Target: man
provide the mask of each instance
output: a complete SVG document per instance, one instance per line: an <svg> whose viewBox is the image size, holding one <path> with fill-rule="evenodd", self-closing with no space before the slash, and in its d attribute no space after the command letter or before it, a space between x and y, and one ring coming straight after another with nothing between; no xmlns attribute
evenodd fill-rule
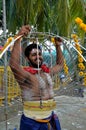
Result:
<svg viewBox="0 0 86 130"><path fill-rule="evenodd" d="M58 55L57 58L55 67L49 68L44 64L43 63L42 51L40 47L36 44L35 43L28 46L25 50L25 54L26 58L29 63L29 67L24 67L24 68L20 66L20 56L21 50L20 46L21 38L15 42L12 52L10 61L10 65L11 69L13 72L16 79L20 86L21 90L22 98L24 107L23 114L21 117L20 128L20 130L61 130L59 121L54 111L56 104L55 100L52 98L54 97L53 90L53 85L51 77L53 74L57 74L63 67L63 58L62 53L60 48L61 40L58 41L57 37L56 39L55 37L55 44ZM22 27L17 35L26 36L27 36L30 31L30 26L25 25L25 26Z"/></svg>

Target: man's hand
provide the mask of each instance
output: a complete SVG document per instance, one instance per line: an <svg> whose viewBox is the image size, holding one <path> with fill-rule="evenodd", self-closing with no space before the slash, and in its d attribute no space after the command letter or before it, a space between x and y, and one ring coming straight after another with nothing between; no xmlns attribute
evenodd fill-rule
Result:
<svg viewBox="0 0 86 130"><path fill-rule="evenodd" d="M31 29L32 28L28 25L24 25L26 26L22 26L18 34L18 36L21 35L24 37L26 37L29 33Z"/></svg>

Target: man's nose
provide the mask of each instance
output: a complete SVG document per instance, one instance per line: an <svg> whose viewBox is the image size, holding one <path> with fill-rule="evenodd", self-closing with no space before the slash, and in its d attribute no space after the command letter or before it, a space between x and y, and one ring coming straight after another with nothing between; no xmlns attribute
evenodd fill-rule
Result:
<svg viewBox="0 0 86 130"><path fill-rule="evenodd" d="M39 56L41 55L37 54L37 58L41 57Z"/></svg>
<svg viewBox="0 0 86 130"><path fill-rule="evenodd" d="M41 58L39 57L41 56L37 55L37 59Z"/></svg>

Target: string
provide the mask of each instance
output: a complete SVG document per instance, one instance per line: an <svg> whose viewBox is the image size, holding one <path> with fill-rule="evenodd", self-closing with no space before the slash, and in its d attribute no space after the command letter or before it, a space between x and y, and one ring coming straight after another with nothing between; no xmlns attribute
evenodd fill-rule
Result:
<svg viewBox="0 0 86 130"><path fill-rule="evenodd" d="M38 42L38 38L36 38L37 44L37 55L38 67L38 77L40 77L40 73L39 66L39 55ZM40 85L40 84L39 82L39 86L40 96L40 108L42 108L42 89Z"/></svg>

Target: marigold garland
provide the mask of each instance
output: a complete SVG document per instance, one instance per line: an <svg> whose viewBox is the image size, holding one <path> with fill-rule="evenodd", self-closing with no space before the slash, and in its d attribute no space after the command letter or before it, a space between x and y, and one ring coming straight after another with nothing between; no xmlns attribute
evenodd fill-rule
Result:
<svg viewBox="0 0 86 130"><path fill-rule="evenodd" d="M83 58L82 57L78 57L78 60L80 63L83 62Z"/></svg>
<svg viewBox="0 0 86 130"><path fill-rule="evenodd" d="M84 77L86 77L86 71L84 74Z"/></svg>
<svg viewBox="0 0 86 130"><path fill-rule="evenodd" d="M86 24L82 22L84 21L78 17L75 19L75 21L79 26L82 30L86 32Z"/></svg>
<svg viewBox="0 0 86 130"><path fill-rule="evenodd" d="M83 74L83 71L80 71L79 74L79 76L83 76L84 72Z"/></svg>
<svg viewBox="0 0 86 130"><path fill-rule="evenodd" d="M75 34L73 34L70 36L74 39L77 39L79 37Z"/></svg>
<svg viewBox="0 0 86 130"><path fill-rule="evenodd" d="M52 37L51 40L51 42L55 44L55 38Z"/></svg>
<svg viewBox="0 0 86 130"><path fill-rule="evenodd" d="M76 34L72 34L71 36L73 39L74 40L76 49L78 50L80 54L78 54L78 66L77 64L79 71L78 75L81 77L83 77L83 83L86 87L86 72L84 72L86 67L85 67L83 58L79 55L82 54L82 51L79 44L78 36ZM78 17L75 19L75 21L79 26L82 30L86 31L86 24L83 23L83 20Z"/></svg>
<svg viewBox="0 0 86 130"><path fill-rule="evenodd" d="M75 19L75 22L78 24L80 24L84 21L78 17Z"/></svg>
<svg viewBox="0 0 86 130"><path fill-rule="evenodd" d="M64 60L64 72L67 76L69 72L67 71L69 70L67 64L66 65L66 60Z"/></svg>

